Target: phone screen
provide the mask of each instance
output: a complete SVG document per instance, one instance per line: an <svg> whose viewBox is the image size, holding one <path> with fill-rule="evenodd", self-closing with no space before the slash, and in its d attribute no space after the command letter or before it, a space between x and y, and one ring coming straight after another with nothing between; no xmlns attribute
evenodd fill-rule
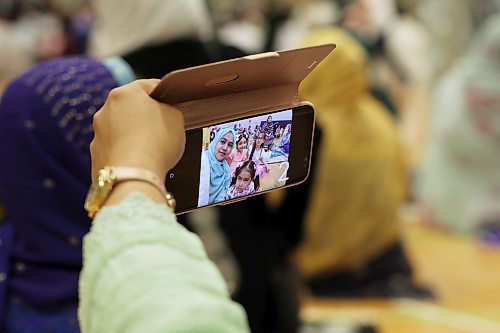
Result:
<svg viewBox="0 0 500 333"><path fill-rule="evenodd" d="M314 112L311 106L306 105L239 119L202 128L186 131L186 147L182 160L167 174L166 187L175 195L177 202L176 213L181 213L201 207L229 202L300 182L306 179L308 173L314 120Z"/></svg>

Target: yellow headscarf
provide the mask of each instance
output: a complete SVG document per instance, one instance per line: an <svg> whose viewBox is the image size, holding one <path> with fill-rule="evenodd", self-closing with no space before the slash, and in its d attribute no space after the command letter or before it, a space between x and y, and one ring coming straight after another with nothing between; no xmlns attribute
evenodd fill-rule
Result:
<svg viewBox="0 0 500 333"><path fill-rule="evenodd" d="M296 252L297 263L303 274L310 277L326 273L359 268L394 244L399 238L398 210L403 202L407 191L407 168L395 125L388 112L370 93L366 68L367 57L363 48L345 31L339 28L328 28L313 32L305 42L305 46L334 42L338 48L321 63L302 83L299 91L301 99L311 101L317 112L317 124L322 130L323 136L307 211L304 229L304 237Z"/></svg>

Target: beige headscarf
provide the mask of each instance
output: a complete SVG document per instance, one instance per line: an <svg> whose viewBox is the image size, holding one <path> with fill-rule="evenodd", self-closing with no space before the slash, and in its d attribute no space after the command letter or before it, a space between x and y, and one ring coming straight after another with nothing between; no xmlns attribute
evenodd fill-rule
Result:
<svg viewBox="0 0 500 333"><path fill-rule="evenodd" d="M97 57L102 58L123 55L144 46L153 46L176 39L192 37L203 39L211 38L213 29L209 11L204 0L92 0L92 5L96 13L97 20L96 27L91 36L90 45L90 54Z"/></svg>
<svg viewBox="0 0 500 333"><path fill-rule="evenodd" d="M302 273L308 277L329 273L360 268L397 242L399 238L399 226L398 211L405 198L408 184L407 167L395 125L386 109L370 94L366 68L367 57L363 48L345 31L338 28L325 28L312 33L305 44L312 45L335 42L338 48L322 62L317 67L302 83L299 91L301 98L312 102L317 112L317 122L322 131L323 135L306 215L303 239L296 253L297 263Z"/></svg>

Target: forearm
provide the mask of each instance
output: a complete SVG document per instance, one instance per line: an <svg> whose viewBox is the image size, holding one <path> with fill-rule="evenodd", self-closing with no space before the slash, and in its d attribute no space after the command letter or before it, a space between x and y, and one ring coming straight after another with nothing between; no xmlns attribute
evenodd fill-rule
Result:
<svg viewBox="0 0 500 333"><path fill-rule="evenodd" d="M126 187L116 188L106 207L96 217L91 231L84 239L84 268L81 275L80 296L80 319L83 333L96 332L199 332L248 332L245 314L239 305L230 301L226 286L218 270L207 257L199 239L176 222L175 216L166 205L155 204L138 193L126 197L126 191L138 184L131 183ZM152 186L152 197L156 195ZM145 193L150 190L145 186ZM163 198L157 197L160 203Z"/></svg>

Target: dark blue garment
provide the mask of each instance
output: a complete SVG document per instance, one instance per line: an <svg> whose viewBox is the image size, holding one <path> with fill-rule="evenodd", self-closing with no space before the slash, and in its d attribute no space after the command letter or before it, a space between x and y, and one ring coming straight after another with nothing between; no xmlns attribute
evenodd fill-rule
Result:
<svg viewBox="0 0 500 333"><path fill-rule="evenodd" d="M51 308L38 309L26 304L21 300L15 297L10 297L8 301L6 326L5 333L38 333L42 332L59 333L80 333L79 324L77 318L77 314L78 304L74 302L67 304L60 304Z"/></svg>
<svg viewBox="0 0 500 333"><path fill-rule="evenodd" d="M5 310L1 307L6 304L8 297L14 297L22 301L10 312L20 314L30 310L56 308L62 304L77 304L78 279L82 261L81 243L83 235L89 230L90 221L83 208L84 199L90 182L91 168L89 145L93 137L92 122L93 115L103 104L109 92L117 83L110 71L99 61L85 57L72 57L49 61L37 66L12 82L6 89L0 101L0 155L2 159L0 166L0 197L4 201L11 230L0 233L0 237L10 237L3 244L12 243L9 249L1 248L0 271L7 275L7 279L0 283L0 324L4 323ZM3 258L3 253L10 253L9 258Z"/></svg>
<svg viewBox="0 0 500 333"><path fill-rule="evenodd" d="M5 222L0 221L0 288L0 320L2 319L4 314L6 310L7 303L8 281L8 277L10 273L10 251L12 243L13 235L13 229L11 223ZM3 323L1 320L0 323L0 332L2 332Z"/></svg>

